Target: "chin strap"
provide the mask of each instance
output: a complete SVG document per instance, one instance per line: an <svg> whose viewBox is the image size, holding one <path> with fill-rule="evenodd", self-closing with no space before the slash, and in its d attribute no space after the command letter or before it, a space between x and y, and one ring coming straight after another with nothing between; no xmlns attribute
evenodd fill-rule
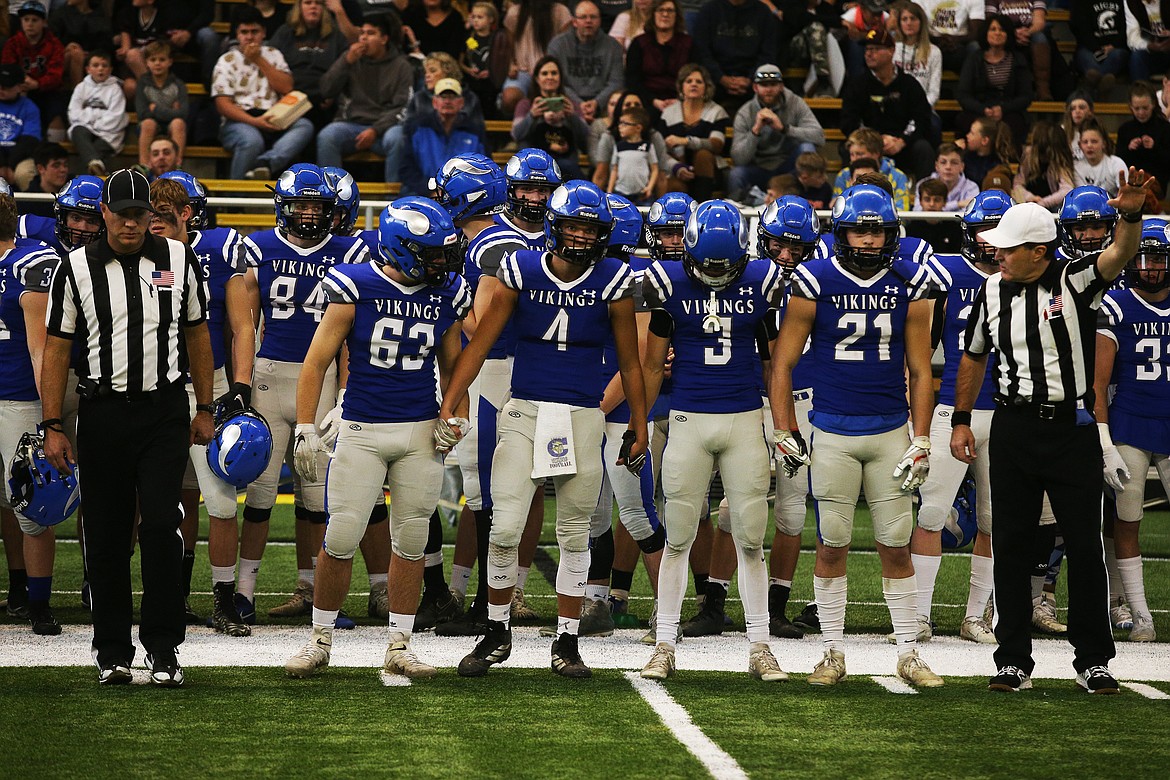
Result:
<svg viewBox="0 0 1170 780"><path fill-rule="evenodd" d="M703 329L705 333L722 333L722 322L718 314L718 303L715 290L711 290L709 299L706 305L706 315L703 321Z"/></svg>

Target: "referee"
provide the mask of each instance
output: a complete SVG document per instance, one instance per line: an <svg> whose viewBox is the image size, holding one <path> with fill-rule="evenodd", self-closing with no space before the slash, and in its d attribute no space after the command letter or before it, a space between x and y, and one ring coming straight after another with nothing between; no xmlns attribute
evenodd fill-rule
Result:
<svg viewBox="0 0 1170 780"><path fill-rule="evenodd" d="M101 684L128 684L135 648L131 638L132 604L130 561L136 509L140 515L138 531L143 585L139 636L153 684L174 688L185 679L175 654L185 635L185 611L181 582L183 545L180 533L180 488L191 442L206 443L211 437L212 352L205 319L208 307L197 260L189 246L147 233L150 210L147 179L137 171L119 170L105 180L100 201L105 234L87 246L73 251L62 261L51 283L42 374L42 394L46 457L60 470L75 462L60 417L74 341L80 401L77 428L77 461L82 496L85 561L90 581L94 632L92 645ZM198 405L192 422L184 383L188 365Z"/></svg>
<svg viewBox="0 0 1170 780"><path fill-rule="evenodd" d="M989 448L993 528L992 536L998 673L990 679L990 690L1015 691L1031 687L1031 574L1043 495L1046 491L1066 544L1069 595L1068 636L1073 646L1077 685L1092 693L1118 693L1118 686L1106 664L1116 654L1108 612L1108 593L1101 532L1102 452L1092 411L1096 313L1104 293L1139 247L1142 208L1153 180L1132 167L1120 175L1120 192L1110 203L1122 214L1112 244L1101 252L1070 260L1054 257L1057 233L1052 214L1035 202L1011 206L997 227L980 234L996 251L1000 272L989 277L977 296L967 326L965 351L958 370L951 448L953 456L969 464L975 460L975 441L970 426L971 410L983 380L989 353L995 351L996 408L990 429Z"/></svg>

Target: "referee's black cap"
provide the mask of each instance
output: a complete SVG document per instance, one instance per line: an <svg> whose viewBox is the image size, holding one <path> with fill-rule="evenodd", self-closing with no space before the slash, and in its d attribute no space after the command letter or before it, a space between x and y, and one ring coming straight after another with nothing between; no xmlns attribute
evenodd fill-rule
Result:
<svg viewBox="0 0 1170 780"><path fill-rule="evenodd" d="M113 173L105 180L102 191L101 201L112 211L117 213L129 209L138 208L153 212L149 199L149 183L145 176L139 172L131 169L122 169Z"/></svg>

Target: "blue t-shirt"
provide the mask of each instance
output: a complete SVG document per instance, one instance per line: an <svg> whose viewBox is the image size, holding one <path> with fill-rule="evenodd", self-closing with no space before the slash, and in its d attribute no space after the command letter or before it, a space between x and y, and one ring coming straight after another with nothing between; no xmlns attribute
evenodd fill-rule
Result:
<svg viewBox="0 0 1170 780"><path fill-rule="evenodd" d="M246 269L241 238L235 229L225 227L195 232L191 246L198 260L207 289L208 311L207 320L213 355L214 368L218 369L224 366L226 361L224 332L227 324L226 299L226 284L232 277L244 275Z"/></svg>
<svg viewBox="0 0 1170 780"><path fill-rule="evenodd" d="M1099 331L1115 342L1117 347L1112 378L1116 391L1109 408L1109 423L1113 441L1157 453L1170 452L1170 362L1170 298L1155 304L1141 298L1131 289L1112 289L1104 297L1100 311ZM1140 481L1145 475L1134 475Z"/></svg>
<svg viewBox="0 0 1170 780"><path fill-rule="evenodd" d="M961 255L951 254L937 254L926 263L934 284L946 293L946 305L942 336L944 363L938 402L954 406L956 380L960 361L964 352L967 322L975 299L989 275L983 272ZM995 357L991 354L983 382L973 408L981 410L989 410L994 408L995 385L993 368Z"/></svg>
<svg viewBox="0 0 1170 780"><path fill-rule="evenodd" d="M28 348L24 314L20 301L25 292L48 293L53 274L59 262L57 253L42 245L27 247L16 247L0 255L0 399L14 401L34 401L39 398Z"/></svg>
<svg viewBox="0 0 1170 780"><path fill-rule="evenodd" d="M23 94L12 100L0 101L0 147L13 147L21 136L31 136L37 139L42 139L40 110L34 102Z"/></svg>

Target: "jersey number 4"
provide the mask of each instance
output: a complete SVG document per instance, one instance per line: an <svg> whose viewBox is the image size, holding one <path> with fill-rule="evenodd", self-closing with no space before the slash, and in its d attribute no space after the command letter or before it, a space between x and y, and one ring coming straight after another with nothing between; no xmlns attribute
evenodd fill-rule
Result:
<svg viewBox="0 0 1170 780"><path fill-rule="evenodd" d="M407 371L416 371L422 369L435 343L434 323L418 322L406 329L406 323L400 318L385 317L378 320L374 325L371 336L370 363L377 368L390 369L398 366ZM399 351L404 332L407 338L421 342L417 355L400 355Z"/></svg>
<svg viewBox="0 0 1170 780"><path fill-rule="evenodd" d="M273 319L287 319L292 317L298 309L298 303L295 299L296 284L299 277L287 276L279 276L274 279L270 287L269 298L271 302ZM322 287L319 283L314 288L309 296L299 307L312 316L317 323L321 321L328 300Z"/></svg>
<svg viewBox="0 0 1170 780"><path fill-rule="evenodd" d="M858 341L867 336L869 320L866 314L861 312L843 314L837 324L839 330L849 331L835 344L834 359L840 361L865 361L866 353L865 348L852 348ZM873 326L877 331L877 360L882 361L890 361L890 341L892 334L892 315L888 312L876 315L873 319Z"/></svg>

